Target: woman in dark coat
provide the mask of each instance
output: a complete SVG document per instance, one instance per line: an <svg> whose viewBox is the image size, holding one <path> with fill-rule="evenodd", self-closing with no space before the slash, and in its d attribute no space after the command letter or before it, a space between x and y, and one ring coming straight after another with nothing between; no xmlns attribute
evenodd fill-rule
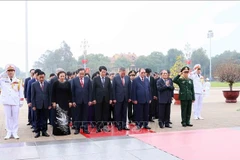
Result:
<svg viewBox="0 0 240 160"><path fill-rule="evenodd" d="M69 121L69 115L70 109L72 106L72 97L71 86L70 82L66 80L66 73L63 71L62 71L58 73L58 81L54 82L52 90L52 99L53 107L55 110L56 114L55 118L55 122L53 126L53 135L68 135L70 134Z"/></svg>

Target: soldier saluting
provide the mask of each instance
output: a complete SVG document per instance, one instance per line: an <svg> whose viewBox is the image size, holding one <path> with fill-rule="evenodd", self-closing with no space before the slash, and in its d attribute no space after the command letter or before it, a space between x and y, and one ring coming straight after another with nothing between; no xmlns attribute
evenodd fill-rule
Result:
<svg viewBox="0 0 240 160"><path fill-rule="evenodd" d="M190 123L191 112L192 108L192 103L195 99L194 89L193 80L189 78L188 77L190 68L186 66L182 68L181 71L178 76L176 76L173 80L173 82L177 84L179 87L180 88L179 93L179 98L181 102L181 112L182 122L181 122L183 127L190 126L190 127L194 126Z"/></svg>
<svg viewBox="0 0 240 160"><path fill-rule="evenodd" d="M15 66L10 64L8 64L5 68L4 72L0 74L0 86L2 90L1 91L1 101L4 107L4 111L6 119L6 124L7 134L4 139L9 139L12 135L15 139L19 139L18 132L18 121L19 111L19 107L22 107L24 98L23 89L22 85L20 80L15 77Z"/></svg>

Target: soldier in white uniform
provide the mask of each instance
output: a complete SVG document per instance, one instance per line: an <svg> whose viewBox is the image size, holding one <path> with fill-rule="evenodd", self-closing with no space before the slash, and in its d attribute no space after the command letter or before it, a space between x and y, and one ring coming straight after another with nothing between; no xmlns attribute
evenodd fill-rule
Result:
<svg viewBox="0 0 240 160"><path fill-rule="evenodd" d="M4 139L9 139L12 135L15 139L19 139L18 132L18 124L19 108L22 107L24 101L24 97L22 84L20 80L15 77L15 66L10 64L8 64L5 68L4 72L0 74L0 78L1 96L1 103L3 104L4 108L5 117L7 134Z"/></svg>
<svg viewBox="0 0 240 160"><path fill-rule="evenodd" d="M203 92L204 88L203 81L201 79L202 75L201 77L201 66L200 64L196 64L194 67L194 69L190 74L189 79L190 77L193 81L194 85L195 96L194 109L194 119L203 119L205 118L201 117L202 104L203 100Z"/></svg>

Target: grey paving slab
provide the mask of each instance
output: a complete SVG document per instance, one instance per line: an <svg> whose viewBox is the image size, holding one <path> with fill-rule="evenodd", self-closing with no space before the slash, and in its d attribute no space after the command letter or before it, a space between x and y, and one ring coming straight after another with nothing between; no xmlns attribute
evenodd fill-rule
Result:
<svg viewBox="0 0 240 160"><path fill-rule="evenodd" d="M172 155L158 149L154 148L154 149L141 150L129 151L127 151L141 160L180 160L180 159Z"/></svg>
<svg viewBox="0 0 240 160"><path fill-rule="evenodd" d="M66 157L63 159L68 160L80 160L78 159L85 160L139 160L138 158L133 155L130 154L125 151L120 153L118 151L112 150L112 151L108 153L96 154L87 155L75 156Z"/></svg>
<svg viewBox="0 0 240 160"><path fill-rule="evenodd" d="M137 139L131 138L133 139L128 138L130 139L120 139L104 141L97 141L93 143L95 143L100 147L104 148L104 150L117 149L127 150L131 150L148 149L153 148L153 146L147 144Z"/></svg>
<svg viewBox="0 0 240 160"><path fill-rule="evenodd" d="M57 144L51 145L45 145L37 146L37 150L41 158L55 157L60 155L65 156L69 156L85 154L90 154L102 152L101 148L99 147L95 144L91 142L82 142L78 143L61 144L55 145Z"/></svg>
<svg viewBox="0 0 240 160"><path fill-rule="evenodd" d="M0 155L1 155L0 159L3 160L9 160L7 159L11 160L26 159L30 159L39 158L39 155L37 151L36 147L32 146L33 147L20 147L16 148L18 147L10 148L1 148L0 151Z"/></svg>

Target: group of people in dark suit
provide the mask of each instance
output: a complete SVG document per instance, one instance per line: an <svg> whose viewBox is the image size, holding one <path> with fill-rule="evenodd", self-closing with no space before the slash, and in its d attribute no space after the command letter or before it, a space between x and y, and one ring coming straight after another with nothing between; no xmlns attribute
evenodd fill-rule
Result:
<svg viewBox="0 0 240 160"><path fill-rule="evenodd" d="M127 117L130 123L135 122L137 130L142 128L151 129L148 123L153 121L154 119L158 119L159 128L171 128L170 114L174 88L173 82L181 86L181 83L177 76L173 81L170 77L170 72L167 70L162 70L159 76L151 77L151 69L147 68L142 68L137 72L133 70L126 74L126 68L120 67L118 74L108 74L106 66L100 66L98 72L94 73L91 80L89 73L88 75L82 67L76 72L76 76L72 76L69 72L65 73L62 69L57 69L55 76L51 75L50 81L45 80L45 73L38 69L30 71L31 76L25 80L24 89L24 93L29 107L28 120L28 125L32 125L33 132L37 132L35 138L39 137L41 131L43 136L49 136L47 132L47 119L53 127L53 135L69 135L71 132L69 126L71 120L73 129L75 129L74 134L79 134L82 128L84 133L89 135L88 125L91 124L92 128L96 126L96 132L110 132L108 126L109 122L114 124L119 131L124 130L129 130L127 123ZM191 126L189 119L189 107L182 107L182 122L183 126ZM189 105L187 101L182 104Z"/></svg>

